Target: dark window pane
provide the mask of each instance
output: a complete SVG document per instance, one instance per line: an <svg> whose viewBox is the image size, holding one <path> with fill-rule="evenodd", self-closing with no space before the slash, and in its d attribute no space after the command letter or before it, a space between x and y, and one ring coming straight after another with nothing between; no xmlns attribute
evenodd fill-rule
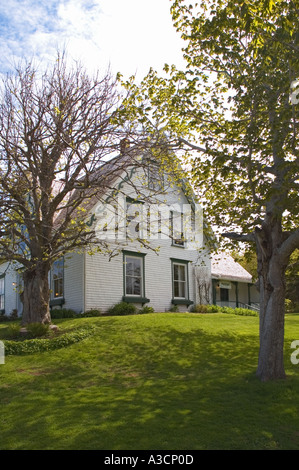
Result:
<svg viewBox="0 0 299 470"><path fill-rule="evenodd" d="M220 291L220 300L223 301L229 301L229 290L224 288L221 288Z"/></svg>
<svg viewBox="0 0 299 470"><path fill-rule="evenodd" d="M140 258L127 256L125 261L126 273L126 287L125 291L126 295L135 295L142 296L142 264L143 260Z"/></svg>
<svg viewBox="0 0 299 470"><path fill-rule="evenodd" d="M127 276L126 279L126 294L128 295L132 295L133 293L133 278Z"/></svg>
<svg viewBox="0 0 299 470"><path fill-rule="evenodd" d="M136 278L132 278L134 279L133 282L133 294L136 295L141 295L141 279Z"/></svg>

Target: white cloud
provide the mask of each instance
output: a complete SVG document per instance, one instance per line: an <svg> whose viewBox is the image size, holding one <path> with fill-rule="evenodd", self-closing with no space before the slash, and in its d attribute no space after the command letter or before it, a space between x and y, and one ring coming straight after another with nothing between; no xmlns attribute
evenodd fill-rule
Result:
<svg viewBox="0 0 299 470"><path fill-rule="evenodd" d="M150 66L160 70L165 63L182 63L182 55L180 51L182 44L178 35L173 28L169 10L170 4L169 0L53 0L47 3L34 0L11 0L7 2L1 2L0 11L1 32L0 36L2 55L0 62L1 72L8 68L15 58L38 56L41 61L47 61L55 57L57 49L66 48L70 56L81 60L88 68L101 69L106 69L110 62L113 73L119 71L127 76L138 72L139 78L146 74Z"/></svg>

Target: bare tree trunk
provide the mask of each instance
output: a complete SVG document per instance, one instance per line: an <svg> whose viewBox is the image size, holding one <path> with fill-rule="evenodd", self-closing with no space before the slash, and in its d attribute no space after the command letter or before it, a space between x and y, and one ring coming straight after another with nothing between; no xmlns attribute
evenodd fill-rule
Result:
<svg viewBox="0 0 299 470"><path fill-rule="evenodd" d="M285 378L284 362L283 355L284 344L285 290L285 266L282 265L280 258L275 249L278 240L273 230L267 241L257 247L258 256L260 295L260 346L257 375L262 381L281 379Z"/></svg>
<svg viewBox="0 0 299 470"><path fill-rule="evenodd" d="M49 270L48 265L41 264L34 269L25 271L23 275L24 285L24 289L22 295L23 308L22 323L25 324L36 322L43 323L50 323L51 319L49 305L49 287L48 274Z"/></svg>

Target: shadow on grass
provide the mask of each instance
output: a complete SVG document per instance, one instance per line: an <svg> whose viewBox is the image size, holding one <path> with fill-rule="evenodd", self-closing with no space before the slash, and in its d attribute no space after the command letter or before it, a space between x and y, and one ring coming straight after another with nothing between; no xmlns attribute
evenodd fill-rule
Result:
<svg viewBox="0 0 299 470"><path fill-rule="evenodd" d="M16 381L1 390L3 409L0 416L2 449L73 449L136 450L251 449L299 448L297 436L298 418L295 404L298 399L298 387L294 380L269 386L258 382L254 377L259 343L256 336L241 336L224 331L216 334L205 332L198 324L194 330L186 328L184 332L170 324L139 328L128 321L120 330L120 321L107 319L96 337L85 340L80 344L38 359L34 367L27 366L19 372Z"/></svg>

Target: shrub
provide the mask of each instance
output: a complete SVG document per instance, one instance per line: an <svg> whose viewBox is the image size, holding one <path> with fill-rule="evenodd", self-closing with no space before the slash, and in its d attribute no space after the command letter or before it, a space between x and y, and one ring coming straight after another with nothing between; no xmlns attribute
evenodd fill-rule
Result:
<svg viewBox="0 0 299 470"><path fill-rule="evenodd" d="M299 303L295 301L293 301L289 299L285 299L285 309L286 313L292 313L299 312Z"/></svg>
<svg viewBox="0 0 299 470"><path fill-rule="evenodd" d="M222 313L233 314L235 313L233 308L224 306L225 307L221 307L221 311Z"/></svg>
<svg viewBox="0 0 299 470"><path fill-rule="evenodd" d="M0 314L0 322L5 322L10 320L10 319L7 315L3 314Z"/></svg>
<svg viewBox="0 0 299 470"><path fill-rule="evenodd" d="M88 327L80 328L76 331L70 332L63 335L59 337L52 339L39 338L37 339L30 339L22 341L5 341L5 355L21 355L54 350L63 348L76 343L92 335L96 330L92 327Z"/></svg>
<svg viewBox="0 0 299 470"><path fill-rule="evenodd" d="M5 335L6 337L11 339L16 338L20 336L20 331L21 327L20 324L11 324L13 325L9 325L6 329Z"/></svg>
<svg viewBox="0 0 299 470"><path fill-rule="evenodd" d="M138 313L143 314L150 313L154 313L155 311L153 307L147 306L145 306L141 309L140 309Z"/></svg>
<svg viewBox="0 0 299 470"><path fill-rule="evenodd" d="M30 335L34 338L40 337L48 335L49 331L49 326L48 324L38 323L31 323L27 325L26 324L26 329Z"/></svg>
<svg viewBox="0 0 299 470"><path fill-rule="evenodd" d="M14 321L17 320L18 320L18 313L17 309L13 309L10 314L10 319Z"/></svg>
<svg viewBox="0 0 299 470"><path fill-rule="evenodd" d="M225 307L221 307L221 311L222 313L239 315L248 316L258 316L258 312L256 311L245 308L237 308Z"/></svg>
<svg viewBox="0 0 299 470"><path fill-rule="evenodd" d="M109 309L108 312L109 315L126 315L135 314L137 311L136 306L133 304L132 304L125 302L120 302Z"/></svg>
<svg viewBox="0 0 299 470"><path fill-rule="evenodd" d="M51 318L54 319L69 318L73 318L76 316L76 312L74 310L65 308L60 308L62 309L55 309L51 310Z"/></svg>
<svg viewBox="0 0 299 470"><path fill-rule="evenodd" d="M173 303L170 309L170 312L175 312L173 313L178 312L179 312L179 308L178 305L174 304Z"/></svg>
<svg viewBox="0 0 299 470"><path fill-rule="evenodd" d="M257 311L252 310L244 308L235 308L234 310L234 314L238 315L249 316L256 316L258 315Z"/></svg>
<svg viewBox="0 0 299 470"><path fill-rule="evenodd" d="M191 309L191 312L194 313L207 313L208 311L208 307L207 305L198 304L194 305Z"/></svg>
<svg viewBox="0 0 299 470"><path fill-rule="evenodd" d="M85 312L80 315L82 317L97 317L102 315L101 310L97 309L91 309Z"/></svg>
<svg viewBox="0 0 299 470"><path fill-rule="evenodd" d="M220 307L216 305L207 305L207 312L210 313L217 313L221 311L221 307Z"/></svg>
<svg viewBox="0 0 299 470"><path fill-rule="evenodd" d="M194 305L191 309L191 312L196 313L222 313L239 315L248 316L257 316L258 312L257 311L244 308L233 308L225 306L222 307L217 305L206 305L196 304L198 305Z"/></svg>

